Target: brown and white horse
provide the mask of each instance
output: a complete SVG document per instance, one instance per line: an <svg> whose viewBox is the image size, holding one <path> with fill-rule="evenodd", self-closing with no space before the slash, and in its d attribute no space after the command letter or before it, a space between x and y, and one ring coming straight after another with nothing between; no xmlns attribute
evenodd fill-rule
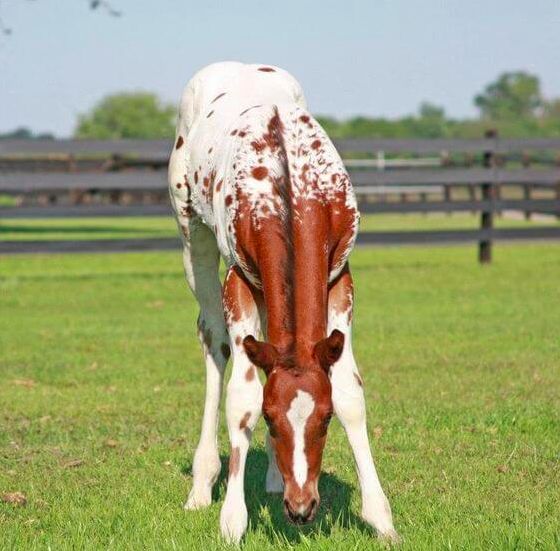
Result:
<svg viewBox="0 0 560 551"><path fill-rule="evenodd" d="M244 468L252 433L262 411L268 427L267 446L269 458L266 486L268 492L284 492L285 513L295 524L313 520L319 505L318 481L329 422L334 411L343 424L355 457L362 494L362 516L383 538L396 539L390 508L378 478L369 446L362 383L352 352L351 333L353 290L348 260L357 232L359 216L350 180L331 141L314 118L307 112L301 88L292 76L277 67L226 62L210 65L192 77L183 94L169 170L170 194L183 239L185 276L200 306L198 332L206 362L206 394L201 436L193 461L193 485L184 508L194 509L210 505L212 488L220 471L217 437L218 412L226 363L233 354L233 369L227 388L226 411L231 450L228 485L220 521L223 537L238 543L247 528L247 511L244 498ZM222 287L218 274L220 255L229 269ZM262 388L255 365L266 373L266 384Z"/></svg>

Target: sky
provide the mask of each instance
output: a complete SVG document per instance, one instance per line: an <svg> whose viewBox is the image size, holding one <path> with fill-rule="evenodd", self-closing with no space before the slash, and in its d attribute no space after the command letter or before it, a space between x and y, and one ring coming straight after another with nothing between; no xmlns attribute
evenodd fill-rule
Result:
<svg viewBox="0 0 560 551"><path fill-rule="evenodd" d="M113 7L124 12L118 19L101 10L90 11L87 0L0 0L0 15L5 25L12 28L12 36L0 37L0 133L24 125L35 131L51 131L60 136L71 135L79 113L87 112L103 95L120 91L146 90L155 92L165 101L177 104L181 91L194 72L210 62L232 60L278 65L290 71L303 85L311 112L341 118L356 115L396 117L416 112L422 100L443 106L448 115L459 118L477 115L471 99L504 70L527 70L540 76L545 97L560 96L560 0L551 0L327 0L283 0L279 2L248 0L157 0L110 0Z"/></svg>

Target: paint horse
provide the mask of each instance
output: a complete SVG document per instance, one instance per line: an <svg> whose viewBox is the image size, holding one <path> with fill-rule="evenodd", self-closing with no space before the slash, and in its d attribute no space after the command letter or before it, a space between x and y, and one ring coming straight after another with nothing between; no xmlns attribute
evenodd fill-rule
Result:
<svg viewBox="0 0 560 551"><path fill-rule="evenodd" d="M231 353L234 362L227 388L226 413L231 450L227 491L220 518L221 533L228 541L239 542L247 528L247 510L244 498L244 469L252 432L262 412L268 426L267 447L269 462L266 478L267 492L283 492L286 516L298 525L313 520L319 506L318 480L328 427L333 411L342 422L355 458L362 495L362 515L385 539L396 540L390 508L378 478L369 446L362 382L353 355L351 340L353 290L348 258L357 234L359 215L349 177L331 141L306 108L303 92L294 77L276 67L227 62L210 65L196 74L184 90L169 169L170 194L183 241L183 257L186 279L200 306L198 333L206 362L206 395L200 440L193 460L193 485L184 508L195 509L210 505L212 488L221 470L216 434L225 366ZM222 287L219 277L220 255L229 268ZM255 367L265 372L266 382L263 389ZM261 332L266 341L256 340Z"/></svg>

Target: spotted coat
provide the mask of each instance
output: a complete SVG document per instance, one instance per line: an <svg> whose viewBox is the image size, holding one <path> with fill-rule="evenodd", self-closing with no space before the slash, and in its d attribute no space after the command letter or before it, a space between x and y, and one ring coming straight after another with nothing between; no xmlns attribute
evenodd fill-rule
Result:
<svg viewBox="0 0 560 551"><path fill-rule="evenodd" d="M329 280L333 280L345 264L357 233L358 215L355 198L346 170L334 146L322 128L307 110L301 87L291 75L278 67L230 63L214 64L197 73L186 87L181 103L175 143L170 165L170 191L173 204L179 219L198 217L215 233L220 252L229 265L239 265L254 284L260 287L259 278L240 251L238 235L243 221L249 221L253 230L259 231L264 220L285 218L289 209L294 224L301 224L312 202L328 209L331 226L346 226L340 229L344 241L330 264ZM334 244L324 243L325 253L332 256Z"/></svg>

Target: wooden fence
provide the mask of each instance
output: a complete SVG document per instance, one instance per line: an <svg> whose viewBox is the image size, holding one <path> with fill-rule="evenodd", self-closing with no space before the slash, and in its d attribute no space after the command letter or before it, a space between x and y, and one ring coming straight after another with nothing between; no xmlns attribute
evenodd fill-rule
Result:
<svg viewBox="0 0 560 551"><path fill-rule="evenodd" d="M417 231L361 232L358 243L378 244L477 242L480 262L491 261L492 244L495 240L560 238L560 227L557 223L508 229L494 228L494 216L505 211L519 211L530 217L532 212L560 217L560 139L504 139L490 137L472 140L352 139L334 142L344 158L353 158L347 163L362 213L429 213L476 212L480 214L480 229ZM0 140L0 194L17 197L18 206L0 207L0 218L68 217L81 216L138 216L171 214L167 200L166 165L172 145L169 141L115 140L103 141L81 140ZM43 252L137 250L174 248L179 245L178 239L159 239L144 239L71 241L0 241L0 252Z"/></svg>

